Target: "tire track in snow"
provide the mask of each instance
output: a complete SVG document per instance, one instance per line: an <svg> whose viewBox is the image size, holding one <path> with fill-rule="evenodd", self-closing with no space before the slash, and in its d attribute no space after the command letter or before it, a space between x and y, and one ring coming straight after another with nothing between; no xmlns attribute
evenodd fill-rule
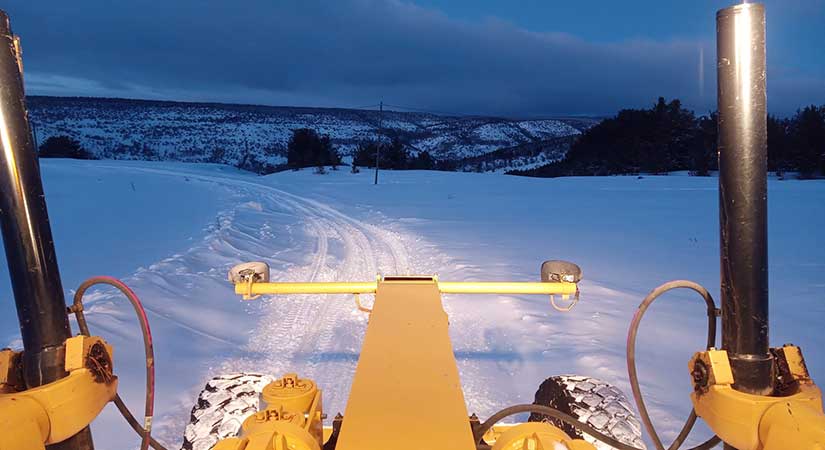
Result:
<svg viewBox="0 0 825 450"><path fill-rule="evenodd" d="M325 392L325 403L331 410L338 408L342 411L354 371L367 316L357 311L351 296L292 296L265 299L266 305L251 337L240 355L217 363L222 372L250 371L280 375L288 370L316 379ZM409 274L411 260L407 246L402 241L403 235L355 219L321 202L305 198L262 183L244 180L234 177L151 168L118 166L113 169L181 177L218 184L235 191L240 197L257 199L265 213L275 205L292 211L306 222L304 230L316 240L314 255L308 266L288 268L280 272L273 266L273 280L292 281L370 280L380 271L396 274ZM236 263L253 259L265 259L269 256L247 251L244 240L250 238L249 232L237 230L235 214L229 214L224 227L240 235L237 241L216 236L222 246L230 248ZM340 241L344 250L340 258L330 258L330 241ZM174 433L181 425L166 427Z"/></svg>

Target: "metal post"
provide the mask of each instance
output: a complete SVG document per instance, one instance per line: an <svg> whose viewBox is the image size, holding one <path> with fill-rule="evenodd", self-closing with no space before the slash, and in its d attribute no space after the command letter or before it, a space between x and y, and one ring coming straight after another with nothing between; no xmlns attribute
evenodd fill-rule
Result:
<svg viewBox="0 0 825 450"><path fill-rule="evenodd" d="M379 117L378 136L378 140L376 148L375 174L375 179L374 184L377 185L378 183L379 162L380 158L381 136L383 125L383 100L379 104Z"/></svg>
<svg viewBox="0 0 825 450"><path fill-rule="evenodd" d="M722 325L722 347L728 351L735 381L734 387L740 391L763 395L772 393L773 362L769 352L768 317L767 178L766 87L765 10L762 4L747 3L723 9L717 12L717 48L719 135L718 145L719 165Z"/></svg>
<svg viewBox="0 0 825 450"><path fill-rule="evenodd" d="M68 375L64 369L65 349L63 343L70 335L65 301L57 264L40 175L39 165L25 106L19 43L12 34L6 12L0 11L0 107L0 223L24 348L23 362L25 383L30 388L55 381ZM88 428L76 436L50 448L79 450L93 449Z"/></svg>

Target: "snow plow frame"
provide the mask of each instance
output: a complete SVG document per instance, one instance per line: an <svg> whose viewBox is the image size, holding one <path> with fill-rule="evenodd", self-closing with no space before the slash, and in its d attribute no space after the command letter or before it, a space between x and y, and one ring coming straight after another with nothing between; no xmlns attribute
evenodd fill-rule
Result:
<svg viewBox="0 0 825 450"><path fill-rule="evenodd" d="M381 282L410 281L416 280L423 281L431 281L436 283L441 294L490 294L513 295L519 294L530 295L552 295L571 296L578 295L578 287L576 283L560 282L440 282L437 277L403 277L395 276L380 279L373 282L268 282L264 283L251 281L235 284L235 293L243 296L243 300L250 300L262 295L321 294L375 294Z"/></svg>
<svg viewBox="0 0 825 450"><path fill-rule="evenodd" d="M309 432L321 428L321 392L314 381L289 374L264 388L265 409L244 421L242 436L220 440L213 450L265 450L273 442L282 447L300 450L319 450L330 441L336 450L411 450L423 448L450 450L476 450L484 437L495 439L495 449L506 449L529 440L535 440L548 448L557 443L573 450L594 450L595 446L583 440L572 438L559 428L549 423L528 423L496 428L477 437L467 410L448 327L447 313L443 309L441 294L521 294L578 296L578 278L573 282L440 282L436 276L387 276L372 282L255 282L270 279L266 263L244 263L231 270L229 278L235 285L235 292L248 300L264 295L309 294L376 294L339 432L329 436ZM315 400L296 403L293 398L309 398L311 394ZM280 395L266 395L266 390L276 388ZM566 262L580 275L578 266ZM557 279L566 276L557 272Z"/></svg>

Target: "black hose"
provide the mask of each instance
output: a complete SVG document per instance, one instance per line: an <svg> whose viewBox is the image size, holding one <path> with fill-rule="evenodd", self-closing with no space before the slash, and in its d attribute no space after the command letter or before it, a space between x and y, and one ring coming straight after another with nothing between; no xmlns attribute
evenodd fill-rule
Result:
<svg viewBox="0 0 825 450"><path fill-rule="evenodd" d="M690 289L698 293L706 301L708 322L707 347L709 349L715 346L716 336L716 325L717 309L710 293L703 287L695 282L684 280L676 280L661 285L649 293L641 303L631 322L627 338L627 364L630 384L634 398L642 420L657 450L665 450L663 445L653 425L645 405L639 382L636 366L635 344L638 331L642 318L650 305L663 294L673 289L684 288ZM687 437L695 424L696 418L695 412L692 408L690 415L678 436L668 448L668 450L675 450L679 448ZM715 436L694 449L712 448L720 442L719 438Z"/></svg>
<svg viewBox="0 0 825 450"><path fill-rule="evenodd" d="M82 300L84 294L90 287L101 284L111 286L119 290L131 303L138 317L143 336L146 364L146 391L145 406L146 428L139 423L120 396L116 394L114 401L117 408L125 419L141 438L141 450L147 450L150 445L156 450L168 450L151 436L151 424L154 408L154 356L151 332L145 310L136 294L123 282L111 277L100 276L88 279L81 284L75 293L71 310L75 315L81 334L90 337L90 332L85 318Z"/></svg>
<svg viewBox="0 0 825 450"><path fill-rule="evenodd" d="M474 439L478 447L484 435L497 423L503 419L512 415L521 413L532 412L552 417L567 423L576 428L584 432L598 440L619 450L643 450L623 443L613 438L602 433L586 423L582 422L570 415L548 406L533 404L523 404L509 407L502 410L492 415L484 422L479 425L474 431ZM690 448L689 450L708 450L718 445L721 441L716 435L707 441L695 447ZM693 423L697 419L693 413Z"/></svg>
<svg viewBox="0 0 825 450"><path fill-rule="evenodd" d="M116 394L114 401L115 405L120 413L138 435L143 438L146 433L142 425L137 420L125 404L119 394ZM150 435L149 438L149 445L156 450L169 450L157 441Z"/></svg>
<svg viewBox="0 0 825 450"><path fill-rule="evenodd" d="M547 406L534 404L522 404L508 407L492 415L484 422L478 426L474 432L475 443L478 445L485 433L501 420L509 416L516 414L528 412L541 414L552 417L567 423L603 442L619 450L642 450L623 443L609 436L602 433L586 423L582 422L570 415L553 408Z"/></svg>

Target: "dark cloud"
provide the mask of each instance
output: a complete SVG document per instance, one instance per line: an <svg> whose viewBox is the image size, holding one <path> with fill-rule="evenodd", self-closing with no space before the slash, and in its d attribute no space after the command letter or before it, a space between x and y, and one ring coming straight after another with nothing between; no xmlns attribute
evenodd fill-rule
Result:
<svg viewBox="0 0 825 450"><path fill-rule="evenodd" d="M97 95L324 106L350 106L375 103L381 98L390 103L434 110L507 115L594 114L611 113L622 107L648 105L658 96L678 97L699 111L710 110L715 102L714 47L712 41L670 40L631 40L597 44L568 34L531 32L495 18L472 22L452 19L435 10L397 1L359 0L305 0L229 2L221 1L40 2L17 0L8 9L16 32L23 37L28 86L31 93ZM783 113L809 102L824 102L825 77L771 71L771 108ZM700 71L700 50L704 55L704 70Z"/></svg>

